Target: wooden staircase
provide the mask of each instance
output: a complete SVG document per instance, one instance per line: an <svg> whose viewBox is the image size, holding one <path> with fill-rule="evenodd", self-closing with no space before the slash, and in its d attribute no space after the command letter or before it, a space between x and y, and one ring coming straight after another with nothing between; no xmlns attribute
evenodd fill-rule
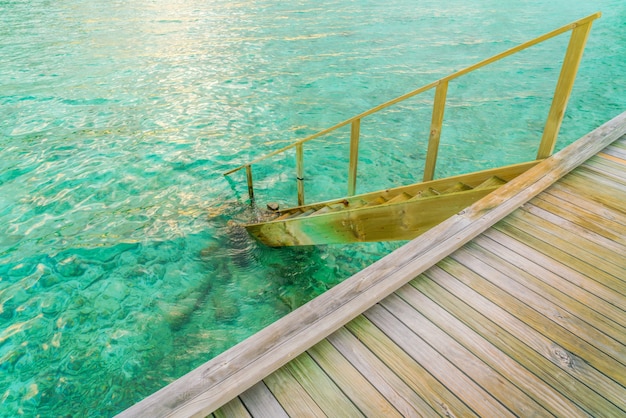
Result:
<svg viewBox="0 0 626 418"><path fill-rule="evenodd" d="M526 163L410 185L331 201L296 207L263 214L257 222L245 225L249 233L265 244L272 247L377 241L408 240L414 238L498 188L536 164L538 161Z"/></svg>
<svg viewBox="0 0 626 418"><path fill-rule="evenodd" d="M553 151L586 42L593 21L601 16L595 13L486 59L375 107L337 124L224 173L228 175L245 169L248 192L251 204L255 202L252 166L273 156L295 149L295 172L298 206L264 214L253 223L244 226L250 233L268 246L283 246L399 240L411 239L465 208L551 155ZM572 31L550 108L534 161L442 179L434 179L449 83L471 72L562 34ZM435 89L428 142L422 182L372 193L356 195L356 185L361 122L369 116L431 89ZM350 140L347 197L331 201L304 205L304 144L350 125Z"/></svg>

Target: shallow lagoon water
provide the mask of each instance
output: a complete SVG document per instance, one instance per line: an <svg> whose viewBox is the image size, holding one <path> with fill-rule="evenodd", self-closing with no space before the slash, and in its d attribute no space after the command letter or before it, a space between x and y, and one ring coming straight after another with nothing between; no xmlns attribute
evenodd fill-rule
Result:
<svg viewBox="0 0 626 418"><path fill-rule="evenodd" d="M0 389L0 416L111 416L211 358L401 245L389 243L274 250L258 244L228 221L243 221L255 215L246 200L243 176L222 177L224 171L542 33L601 9L604 14L594 27L561 132L559 149L626 109L626 5L621 1L521 1L503 8L501 2L421 1L338 1L252 2L147 0L101 4L83 0L61 2L0 0ZM451 84L437 175L441 176L533 158L567 40L560 38ZM401 184L421 175L433 94L425 94L363 122L358 188L360 192ZM340 197L346 188L348 130L343 130L305 147L308 200ZM258 201L277 200L284 205L295 203L292 154L255 167Z"/></svg>

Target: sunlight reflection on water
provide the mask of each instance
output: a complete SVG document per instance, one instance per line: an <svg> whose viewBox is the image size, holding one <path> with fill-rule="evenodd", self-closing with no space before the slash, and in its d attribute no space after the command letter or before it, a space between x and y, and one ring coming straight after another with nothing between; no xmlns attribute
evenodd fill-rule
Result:
<svg viewBox="0 0 626 418"><path fill-rule="evenodd" d="M283 2L115 1L103 5L83 0L63 2L9 0L0 3L0 235L0 385L3 389L0 415L112 415L254 333L400 245L395 243L284 249L262 247L229 221L244 222L254 214L245 201L245 186L221 175L228 169L539 34L597 10L581 2L534 2L506 6L487 0L469 5L456 0L382 3L332 0ZM541 130L558 69L563 40L450 87L439 176L527 158L534 153L534 138ZM625 7L622 2L607 0L600 2L605 16L595 24L561 136L560 147L608 120L625 108L623 62ZM432 96L425 95L363 123L359 191L395 186L415 178L422 168ZM306 146L307 177L318 180L306 189L310 199L336 197L345 191L347 131ZM259 199L294 203L293 156L278 158L257 168ZM469 154L478 142L486 148L478 158Z"/></svg>

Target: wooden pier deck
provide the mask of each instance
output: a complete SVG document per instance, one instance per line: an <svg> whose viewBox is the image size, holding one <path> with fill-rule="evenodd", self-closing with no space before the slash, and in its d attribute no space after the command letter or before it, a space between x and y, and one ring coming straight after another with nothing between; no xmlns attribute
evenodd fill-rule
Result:
<svg viewBox="0 0 626 418"><path fill-rule="evenodd" d="M626 416L626 111L502 188L240 344L121 414L127 416L303 417L308 416L498 416Z"/></svg>

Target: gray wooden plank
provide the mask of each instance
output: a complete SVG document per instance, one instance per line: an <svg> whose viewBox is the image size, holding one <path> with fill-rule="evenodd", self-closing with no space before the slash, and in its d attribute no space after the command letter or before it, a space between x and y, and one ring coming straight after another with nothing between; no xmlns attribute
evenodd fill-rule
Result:
<svg viewBox="0 0 626 418"><path fill-rule="evenodd" d="M451 391L432 375L392 340L364 316L358 316L345 327L357 338L413 390L418 394L436 411L443 416L477 417L478 415L464 403Z"/></svg>
<svg viewBox="0 0 626 418"><path fill-rule="evenodd" d="M626 315L626 311L554 273L538 263L521 255L509 247L512 247L522 253L524 245L515 246L509 243L508 247L486 235L476 238L473 243L479 246L478 251L485 250L500 258L511 277L524 281L534 290L551 297L564 308L572 308L573 313L612 336L622 343L626 343L626 326L622 323ZM515 268L506 268L508 263ZM615 303L620 300L619 295L615 299ZM480 257L488 257L487 253Z"/></svg>
<svg viewBox="0 0 626 418"><path fill-rule="evenodd" d="M493 367L467 348L444 332L396 294L392 294L381 302L381 305L427 343L431 347L503 405L511 412L517 416L551 416L551 414L538 403L510 381L510 373L505 376L497 371L497 367ZM510 368L507 372L513 372Z"/></svg>
<svg viewBox="0 0 626 418"><path fill-rule="evenodd" d="M213 414L215 418L251 418L251 416L241 401L239 397L232 400L217 410Z"/></svg>
<svg viewBox="0 0 626 418"><path fill-rule="evenodd" d="M461 268L454 270L452 274L438 266L428 270L424 275L428 280L415 280L410 283L428 297L441 305L458 320L462 322L557 391L583 409L593 417L599 409L611 416L620 416L626 409L619 410L607 397L617 400L624 395L624 388L577 359L565 350L495 303L472 288L458 280L455 274L469 274L471 280L471 274ZM455 266L451 264L448 268Z"/></svg>
<svg viewBox="0 0 626 418"><path fill-rule="evenodd" d="M577 193L576 189L561 182L560 182L553 185L541 194L544 195L553 195L568 202L572 205L577 206L593 213L611 222L618 224L622 226L626 226L626 218L625 213L605 205L600 201L594 200L594 196L584 195Z"/></svg>
<svg viewBox="0 0 626 418"><path fill-rule="evenodd" d="M572 190L583 198L595 201L613 210L624 214L626 213L626 209L623 204L623 197L619 197L624 193L621 189L617 189L609 184L598 184L582 177L570 175L560 179L559 184Z"/></svg>
<svg viewBox="0 0 626 418"><path fill-rule="evenodd" d="M285 366L300 384L305 389L327 416L343 416L358 417L365 416L308 354L306 352L290 362Z"/></svg>
<svg viewBox="0 0 626 418"><path fill-rule="evenodd" d="M431 374L481 416L514 416L511 412L489 393L470 378L413 332L389 312L380 305L376 305L363 314L369 320L391 338L406 352Z"/></svg>
<svg viewBox="0 0 626 418"><path fill-rule="evenodd" d="M561 213L555 213L558 209L548 204L543 204L537 198L532 201L527 203L520 209L551 223L552 223L568 233L574 234L583 240L593 243L610 250L618 254L626 254L626 245L619 242L625 238L619 237L615 239L611 239L614 234L609 233L610 237L606 237L601 233L594 231L595 228L587 222L582 222L576 223L567 218L567 214L562 214L566 216L561 216Z"/></svg>
<svg viewBox="0 0 626 418"><path fill-rule="evenodd" d="M540 218L527 212L519 211L504 219L502 222L518 228L527 232L549 244L556 250L545 249L548 255L558 253L557 248L573 256L582 261L593 265L618 279L626 276L626 265L622 262L624 261L623 254L602 247L592 242L584 240L575 234L557 227L553 224L544 221Z"/></svg>
<svg viewBox="0 0 626 418"><path fill-rule="evenodd" d="M498 289L491 289L496 293L514 309L538 330L546 335L550 335L556 342L581 358L588 356L592 365L621 384L626 385L626 347L614 339L592 327L588 323L573 315L558 306L542 294L538 293L499 270L500 264L496 263L488 263L477 254L468 249L463 249L454 253L451 257L469 268Z"/></svg>
<svg viewBox="0 0 626 418"><path fill-rule="evenodd" d="M266 377L263 381L285 410L289 416L295 417L304 416L325 416L323 412L307 392L291 374L287 369L283 367Z"/></svg>
<svg viewBox="0 0 626 418"><path fill-rule="evenodd" d="M616 146L608 146L602 151L605 153L622 159L626 159L626 152L622 147Z"/></svg>
<svg viewBox="0 0 626 418"><path fill-rule="evenodd" d="M263 382L261 381L256 384L241 394L240 397L243 403L252 416L260 418L288 418L289 416Z"/></svg>
<svg viewBox="0 0 626 418"><path fill-rule="evenodd" d="M604 397L619 405L622 401L625 387L618 383L626 378L610 368L617 362L598 355L598 350L578 338L570 332L550 321L542 315L528 307L489 282L482 277L463 265L452 259L447 258L438 264L447 272L456 278L458 282L472 289L500 308L489 315L500 315L494 321L506 320L506 324L502 325L505 329L514 330L516 336L554 362L570 374L601 393ZM480 306L494 311L494 306L490 304L484 304ZM454 283L446 282L446 286L454 286Z"/></svg>
<svg viewBox="0 0 626 418"><path fill-rule="evenodd" d="M328 341L341 352L343 356L385 396L403 416L408 417L424 416L429 417L439 417L440 415L423 399L416 393L359 340L344 327L327 337Z"/></svg>
<svg viewBox="0 0 626 418"><path fill-rule="evenodd" d="M325 339L307 351L310 355L324 371L357 407L364 415L369 416L379 415L387 417L401 417L401 415L379 391L333 346Z"/></svg>
<svg viewBox="0 0 626 418"><path fill-rule="evenodd" d="M538 403L552 414L559 415L563 414L570 417L587 416L586 412L564 396L551 386L529 370L524 365L512 358L483 336L485 329L489 329L490 336L498 335L498 332L488 326L479 330L473 329L457 318L446 309L446 300L441 301L430 292L430 298L417 289L426 278L422 277L399 289L396 294L427 318L441 330L449 335L516 385L519 389L524 391ZM505 345L523 356L528 347L523 350L518 346L511 347L511 340L506 340ZM465 305L467 311L463 312L463 316L477 315L469 306ZM533 411L528 411L524 416L531 416Z"/></svg>
<svg viewBox="0 0 626 418"><path fill-rule="evenodd" d="M590 230L606 238L614 241L622 245L626 245L626 225L616 222L615 219L608 219L601 214L592 210L586 206L582 199L566 200L558 196L544 192L530 202L535 205L558 215L582 227Z"/></svg>
<svg viewBox="0 0 626 418"><path fill-rule="evenodd" d="M615 301L616 306L620 306L621 295L626 294L626 287L623 282L614 276L601 270L596 266L578 258L556 246L552 243L541 240L528 232L505 222L501 222L485 233L490 237L497 232L507 236L528 246L528 253L545 260L547 266L553 271L565 278L572 271L572 279L580 279L581 286L594 289L594 293L604 295L601 297L607 300ZM593 281L585 281L582 277L588 277Z"/></svg>

